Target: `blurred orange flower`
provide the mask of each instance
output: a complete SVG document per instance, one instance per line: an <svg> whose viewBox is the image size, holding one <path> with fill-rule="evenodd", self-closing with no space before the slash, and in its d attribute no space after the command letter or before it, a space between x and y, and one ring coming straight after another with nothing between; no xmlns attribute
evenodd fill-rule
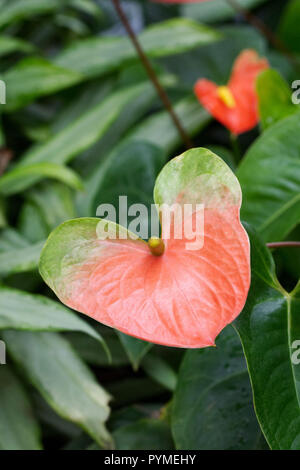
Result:
<svg viewBox="0 0 300 470"><path fill-rule="evenodd" d="M230 80L227 86L218 86L214 83L206 79L201 79L196 82L194 89L196 95L200 102L211 114L234 134L240 134L250 130L257 125L259 120L258 109L258 101L255 86L256 78L260 72L269 67L267 59L259 57L255 50L244 50L237 58L234 64Z"/></svg>

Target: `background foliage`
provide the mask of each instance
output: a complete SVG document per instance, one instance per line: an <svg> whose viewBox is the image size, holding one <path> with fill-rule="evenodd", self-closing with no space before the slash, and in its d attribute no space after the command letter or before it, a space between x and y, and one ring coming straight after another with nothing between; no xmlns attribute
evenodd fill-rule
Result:
<svg viewBox="0 0 300 470"><path fill-rule="evenodd" d="M37 270L40 251L50 231L64 220L80 216L95 216L98 204L109 202L117 204L119 194L127 194L130 201L151 204L154 181L164 163L184 149L180 138L145 74L109 0L0 0L0 77L7 84L7 105L1 105L0 150L0 295L0 337L7 344L8 364L0 367L0 449L175 449L300 449L300 371L291 361L292 341L300 337L299 305L300 287L293 290L299 278L300 252L284 249L269 253L266 242L300 238L300 109L291 103L291 83L300 73L283 54L270 47L265 38L222 0L198 4L165 6L146 1L128 0L123 2L126 13L188 133L196 146L208 147L222 157L236 172L243 190L242 219L247 222L252 246L252 285L246 307L234 327L228 326L218 338L217 348L187 351L153 345L118 333L62 306L42 282ZM263 73L257 83L261 120L260 127L240 137L241 155L233 154L227 130L214 121L195 99L192 87L197 78L206 77L222 85L227 81L234 58L245 48L252 48L269 59L272 69ZM253 9L300 59L300 0L239 0L243 5Z"/></svg>

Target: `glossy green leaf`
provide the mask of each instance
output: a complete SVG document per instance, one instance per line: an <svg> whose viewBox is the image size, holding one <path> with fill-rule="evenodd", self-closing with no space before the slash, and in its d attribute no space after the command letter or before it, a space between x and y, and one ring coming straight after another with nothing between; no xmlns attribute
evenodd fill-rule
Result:
<svg viewBox="0 0 300 470"><path fill-rule="evenodd" d="M157 93L154 87L150 86L147 92L141 93L133 98L121 111L106 133L93 145L75 158L74 167L83 177L88 188L97 187L97 178L96 173L102 173L103 160L109 159L111 154L115 152L116 148L122 145L124 136L131 128L142 120L154 107L159 106L159 101ZM89 191L86 195L88 201L85 205L85 194L78 195L77 201L80 208L80 214L85 216L94 215L94 212L90 213L85 207L90 204L90 200L92 200L92 196ZM174 77L167 75L160 75L159 78L162 85L166 87L174 85ZM126 86L139 85L141 81L139 77L135 79L120 83L121 87ZM140 70L138 66L132 66L131 70L134 76L136 76L133 70ZM142 82L145 81L145 76L142 76ZM147 83L149 78L146 78ZM98 179L101 180L101 175ZM94 194L93 190L90 191Z"/></svg>
<svg viewBox="0 0 300 470"><path fill-rule="evenodd" d="M99 385L90 371L73 350L70 345L63 337L56 333L38 332L33 333L29 332L7 330L2 333L8 349L13 358L23 370L29 380L37 389L50 406L62 417L80 426L101 446L110 447L112 443L111 438L105 427L105 423L109 415L108 403L110 398L106 391Z"/></svg>
<svg viewBox="0 0 300 470"><path fill-rule="evenodd" d="M81 12L101 18L103 13L102 12L99 5L92 0L71 0L70 6L77 9Z"/></svg>
<svg viewBox="0 0 300 470"><path fill-rule="evenodd" d="M132 59L136 59L136 52L128 38L100 38L84 40L74 44L51 62L41 58L27 58L15 65L1 76L7 85L7 100L6 111L11 111L28 104L36 98L50 94L69 87L91 76L97 76L115 70ZM202 45L217 41L222 36L212 29L187 19L173 19L148 28L141 35L141 41L146 51L153 57L159 57L178 53Z"/></svg>
<svg viewBox="0 0 300 470"><path fill-rule="evenodd" d="M112 125L109 130L96 144L81 155L74 162L76 168L83 173L85 186L90 189L83 193L77 194L76 203L79 215L84 216L93 216L102 198L99 188L103 183L103 176L106 170L111 174L113 173L113 166L115 161L117 166L122 166L122 159L133 161L130 152L137 156L134 167L144 166L148 155L150 162L145 165L145 170L148 175L159 168L159 153L166 156L165 149L161 145L159 150L156 141L158 130L150 134L151 128L146 142L142 139L136 138L132 135L123 137L124 133L130 129L138 129L139 125L135 128L134 125L142 119L140 118L152 108L153 102L157 97L156 91L152 87L152 92L141 94L134 99L130 103L120 114L118 118ZM173 123L170 121L167 131L170 138L176 144L180 139ZM162 126L168 118L164 112L156 115L161 117L160 122ZM202 113L197 121L200 128L202 119ZM146 182L147 193L151 183ZM149 120L144 118L143 122L147 122ZM129 168L125 171L128 175ZM114 178L119 178L116 173ZM123 176L119 176L121 182ZM140 190L136 197L140 196ZM139 181L139 187L141 190L141 185ZM146 193L143 189L141 193ZM132 182L133 177L129 178ZM143 151L143 157L140 156Z"/></svg>
<svg viewBox="0 0 300 470"><path fill-rule="evenodd" d="M7 227L0 231L0 252L3 252L12 249L24 248L28 246L29 244L27 240L16 230L10 227Z"/></svg>
<svg viewBox="0 0 300 470"><path fill-rule="evenodd" d="M182 140L169 115L165 110L152 115L145 119L131 131L126 139L133 141L143 141L160 147L167 153L171 153L178 145L182 144ZM178 117L184 125L185 129L190 136L192 136L198 132L211 122L211 116L203 109L195 98L191 97L187 97L179 101L174 107L174 109Z"/></svg>
<svg viewBox="0 0 300 470"><path fill-rule="evenodd" d="M32 406L26 391L21 381L13 372L9 365L0 366L0 449L5 450L41 450L40 431L38 424L34 416Z"/></svg>
<svg viewBox="0 0 300 470"><path fill-rule="evenodd" d="M59 303L48 298L37 294L32 294L18 290L0 286L0 329L12 329L38 331L78 331L87 334L103 344L103 340L99 334L88 324L70 310Z"/></svg>
<svg viewBox="0 0 300 470"><path fill-rule="evenodd" d="M281 240L300 222L300 142L298 137L300 132L300 114L297 113L280 121L264 132L262 136L257 139L248 151L237 171L237 175L243 190L243 204L241 214L242 219L252 224L260 233L265 241L272 241Z"/></svg>
<svg viewBox="0 0 300 470"><path fill-rule="evenodd" d="M65 166L56 163L48 162L40 162L17 167L6 173L0 178L0 193L7 196L17 193L29 187L27 181L30 177L49 178L55 179L64 183L72 188L79 190L83 190L83 185L79 176L71 169Z"/></svg>
<svg viewBox="0 0 300 470"><path fill-rule="evenodd" d="M124 144L119 145L98 167L89 181L87 185L89 189L87 196L91 201L91 213L96 215L98 205L107 203L113 204L118 213L119 203L119 195L127 196L127 202L128 206L137 203L142 203L149 209L153 201L153 188L158 174L166 160L166 156L162 149L152 144L141 142L133 142L125 140Z"/></svg>
<svg viewBox="0 0 300 470"><path fill-rule="evenodd" d="M286 82L276 70L269 69L262 72L257 78L256 87L259 99L259 111L261 124L264 130L270 127L278 121L286 117L299 111L299 107L292 103L292 91Z"/></svg>
<svg viewBox="0 0 300 470"><path fill-rule="evenodd" d="M0 253L0 277L5 277L12 274L26 272L34 270L37 268L41 251L44 244L44 241L23 247L17 248L18 249L13 248L6 251Z"/></svg>
<svg viewBox="0 0 300 470"><path fill-rule="evenodd" d="M110 383L107 387L109 391L114 398L114 405L120 407L126 405L134 404L152 400L159 399L166 390L156 383L151 379L143 377L127 377L125 380L123 376L123 378Z"/></svg>
<svg viewBox="0 0 300 470"><path fill-rule="evenodd" d="M77 83L82 79L81 75L76 72L61 67L41 58L26 58L4 73L1 74L0 78L6 83L7 89L7 97L4 111L13 111L28 104L36 98L50 94L71 86Z"/></svg>
<svg viewBox="0 0 300 470"><path fill-rule="evenodd" d="M214 22L226 20L232 18L238 14L236 10L225 0L211 0L206 2L193 4L193 3L182 6L182 11L183 15L189 17L198 19L204 22ZM267 0L238 0L238 4L242 7L249 9L253 8L265 2Z"/></svg>
<svg viewBox="0 0 300 470"><path fill-rule="evenodd" d="M73 333L66 333L65 336L82 359L89 364L95 366L99 366L103 368L114 367L114 368L119 367L128 366L130 363L128 357L124 352L124 348L121 344L119 339L115 333L115 330L96 324L95 329L103 339L108 348L110 357L108 362L108 356L104 349L99 349L99 343L89 336L81 333L71 332Z"/></svg>
<svg viewBox="0 0 300 470"><path fill-rule="evenodd" d="M64 1L66 4L66 0L47 0L47 2L42 2L39 0L5 0L4 5L1 5L1 11L0 28L2 28L8 24L17 22L18 21L30 18L36 15L48 14L54 11L60 7Z"/></svg>
<svg viewBox="0 0 300 470"><path fill-rule="evenodd" d="M1 37L0 35L0 57L16 52L21 52L26 53L33 52L35 47L31 45L31 43L22 40L12 36L6 36L2 35Z"/></svg>
<svg viewBox="0 0 300 470"><path fill-rule="evenodd" d="M106 80L102 79L87 83L83 86L81 91L76 95L76 100L72 99L65 104L59 112L55 114L53 121L51 121L48 129L49 133L49 138L53 136L74 122L91 109L91 102L93 107L99 104L113 92L115 80L111 78Z"/></svg>
<svg viewBox="0 0 300 470"><path fill-rule="evenodd" d="M18 222L18 230L21 235L27 240L33 244L46 239L48 235L49 230L44 219L43 214L41 214L38 207L33 203L29 202L25 202L22 207L19 217Z"/></svg>
<svg viewBox="0 0 300 470"><path fill-rule="evenodd" d="M49 231L68 219L76 217L76 212L73 199L73 193L69 188L62 184L58 183L47 183L38 185L28 193L28 199L33 202L38 209L47 227L48 231L47 236Z"/></svg>
<svg viewBox="0 0 300 470"><path fill-rule="evenodd" d="M138 86L134 86L121 90L119 90L109 96L102 102L84 114L78 119L70 124L45 143L40 146L34 147L27 152L19 164L15 167L15 171L20 168L30 164L44 162L50 162L60 164L66 163L77 155L82 152L96 142L105 133L118 117L125 107L141 93L152 92L152 85L148 83L143 83ZM26 179L26 187L30 186L33 182L37 182L41 177L28 177ZM25 178L23 181L23 187L25 190Z"/></svg>
<svg viewBox="0 0 300 470"><path fill-rule="evenodd" d="M55 63L60 66L88 76L96 76L113 71L130 60L136 59L136 52L129 39L125 37L121 38L99 37L77 41L55 58ZM216 41L221 37L215 30L188 19L180 18L176 18L149 27L139 35L142 47L149 56L154 57L159 57L174 54Z"/></svg>
<svg viewBox="0 0 300 470"><path fill-rule="evenodd" d="M299 351L300 325L299 318L300 298L299 291L300 283L295 291L289 294L281 287L276 277L274 261L269 251L251 228L247 229L251 239L252 282L247 302L242 313L235 322L237 329L242 341L250 375L253 391L255 408L260 425L269 444L272 449L300 449L300 384Z"/></svg>
<svg viewBox="0 0 300 470"><path fill-rule="evenodd" d="M143 358L141 365L143 369L148 375L150 377L155 381L169 390L173 392L175 390L177 382L177 376L173 368L163 359L157 355L153 354L149 354Z"/></svg>
<svg viewBox="0 0 300 470"><path fill-rule="evenodd" d="M287 5L280 20L279 29L279 34L281 39L290 50L300 54L300 47L299 43L300 39L299 23L300 19L300 4L299 0L290 0Z"/></svg>
<svg viewBox="0 0 300 470"><path fill-rule="evenodd" d="M118 336L134 369L137 370L141 361L143 358L151 348L152 344L142 340L127 335L119 331L117 331Z"/></svg>
<svg viewBox="0 0 300 470"><path fill-rule="evenodd" d="M57 438L68 439L74 439L80 435L81 436L90 441L89 436L84 433L77 425L60 417L49 405L37 391L31 388L36 414L43 427L44 431L48 438L53 439Z"/></svg>
<svg viewBox="0 0 300 470"><path fill-rule="evenodd" d="M0 229L6 227L7 223L5 208L4 200L1 197L0 200Z"/></svg>
<svg viewBox="0 0 300 470"><path fill-rule="evenodd" d="M191 351L187 352L181 365L178 377L178 383L175 392L172 410L172 429L177 449L220 450L237 450L254 449L261 434L253 408L250 383L240 341L233 329L230 325L221 333L216 342L217 347Z"/></svg>
<svg viewBox="0 0 300 470"><path fill-rule="evenodd" d="M142 419L134 423L124 426L115 431L113 435L116 443L116 450L171 450L174 448L171 434L168 424L163 421L152 419Z"/></svg>

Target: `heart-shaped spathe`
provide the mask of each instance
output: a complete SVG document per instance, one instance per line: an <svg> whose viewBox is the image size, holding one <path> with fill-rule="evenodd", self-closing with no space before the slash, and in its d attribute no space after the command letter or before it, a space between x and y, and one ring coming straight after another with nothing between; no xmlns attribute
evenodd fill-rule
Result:
<svg viewBox="0 0 300 470"><path fill-rule="evenodd" d="M40 271L43 278L64 304L124 333L155 343L176 347L199 348L214 345L215 338L225 326L236 318L245 304L250 282L250 252L248 236L240 222L241 189L237 179L224 161L206 149L192 149L167 163L157 178L154 191L154 199L160 210L165 205L204 204L204 232L203 247L196 250L186 249L190 240L173 238L176 226L171 229L171 239L164 240L165 250L162 256L153 256L146 242L139 240L124 240L120 234L128 234L127 230L108 221L104 222L109 231L118 230L116 239L101 240L97 235L98 218L84 218L71 220L60 225L50 236L42 252L40 263ZM167 230L162 226L162 239Z"/></svg>

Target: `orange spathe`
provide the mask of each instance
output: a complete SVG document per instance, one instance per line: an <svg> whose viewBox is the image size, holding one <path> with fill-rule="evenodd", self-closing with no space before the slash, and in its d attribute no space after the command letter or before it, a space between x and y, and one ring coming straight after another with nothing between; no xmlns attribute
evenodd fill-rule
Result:
<svg viewBox="0 0 300 470"><path fill-rule="evenodd" d="M226 87L218 87L215 83L205 79L201 79L196 82L194 89L196 95L200 102L211 114L234 134L240 134L250 130L257 125L259 120L258 109L258 100L255 88L256 79L259 73L269 67L268 60L260 58L254 50L244 50L238 57L234 64L230 80ZM226 88L228 91L227 95L233 98L226 102L225 95L220 96L220 88L224 91Z"/></svg>
<svg viewBox="0 0 300 470"><path fill-rule="evenodd" d="M239 208L235 207L226 214L213 210L205 210L205 232L203 249L196 251L185 250L186 240L165 240L165 252L161 257L152 256L146 243L129 241L98 241L102 248L98 258L94 251L93 258L62 273L65 280L68 284L68 296L62 295L61 300L70 307L86 314L98 321L133 336L155 343L171 346L191 348L200 348L213 345L218 334L227 324L233 321L243 308L249 287L250 278L249 269L249 243L247 235L239 221ZM103 256L103 244L107 245Z"/></svg>
<svg viewBox="0 0 300 470"><path fill-rule="evenodd" d="M135 337L154 343L175 347L200 348L214 345L216 336L239 315L246 301L250 283L250 248L247 234L240 221L241 191L238 180L224 161L208 150L199 148L190 150L168 162L157 178L153 194L161 217L162 240L153 238L149 244L140 239L129 239L133 234L111 222L95 218L85 218L70 220L57 227L50 236L42 252L40 264L41 275L63 303L76 310L85 314L102 323ZM175 202L180 208L193 207L186 217L171 217L171 228L164 218L165 206L173 207ZM105 226L105 233L113 236L102 239L98 225ZM158 253L154 252L157 247L161 248Z"/></svg>

